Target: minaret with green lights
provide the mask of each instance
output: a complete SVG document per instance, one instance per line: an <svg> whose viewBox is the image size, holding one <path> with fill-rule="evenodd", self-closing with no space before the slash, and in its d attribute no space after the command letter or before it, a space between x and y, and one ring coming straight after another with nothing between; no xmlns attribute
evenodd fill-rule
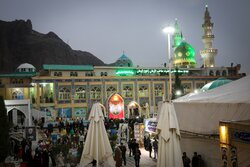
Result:
<svg viewBox="0 0 250 167"><path fill-rule="evenodd" d="M183 40L182 32L181 31L177 21L177 17L175 20L175 26L174 24L175 31L173 35L173 39L174 43L173 45L173 49L176 49L180 44Z"/></svg>
<svg viewBox="0 0 250 167"><path fill-rule="evenodd" d="M173 62L174 67L183 68L194 68L196 64L195 56L195 52L194 48L190 44L185 41L184 41L182 33L177 21L177 19L175 19L175 32L173 35L173 47L174 51Z"/></svg>
<svg viewBox="0 0 250 167"><path fill-rule="evenodd" d="M208 6L206 4L206 7L204 19L204 24L203 22L202 27L204 31L204 35L202 36L202 40L204 44L204 49L200 51L201 57L203 58L204 62L204 67L215 67L215 60L214 58L217 54L217 49L213 48L212 43L214 39L214 36L212 32L213 27L213 23L211 22L211 18L208 10Z"/></svg>

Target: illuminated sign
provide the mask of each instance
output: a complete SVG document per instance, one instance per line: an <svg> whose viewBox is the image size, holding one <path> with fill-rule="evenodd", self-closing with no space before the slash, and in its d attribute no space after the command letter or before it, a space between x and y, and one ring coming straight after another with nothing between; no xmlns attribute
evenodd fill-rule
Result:
<svg viewBox="0 0 250 167"><path fill-rule="evenodd" d="M147 74L162 73L169 73L169 70L165 69L140 69L135 73L140 74L140 73L143 74ZM190 71L186 70L179 70L178 69L178 73L187 73ZM171 70L171 73L176 73L177 71L177 70Z"/></svg>
<svg viewBox="0 0 250 167"><path fill-rule="evenodd" d="M124 119L125 114L124 109L124 101L122 97L118 94L114 94L109 100L109 118L112 119Z"/></svg>
<svg viewBox="0 0 250 167"><path fill-rule="evenodd" d="M131 75L130 76L135 74L136 73L132 70L119 70L116 72L116 75L125 76Z"/></svg>
<svg viewBox="0 0 250 167"><path fill-rule="evenodd" d="M121 76L134 76L136 74L154 74L165 73L165 74L169 73L169 70L167 69L142 69L132 70L128 70L122 69L124 70L118 70L116 71L116 75ZM175 72L182 73L187 73L190 71L188 70L182 70L178 69L180 70L171 70L171 73L177 73Z"/></svg>

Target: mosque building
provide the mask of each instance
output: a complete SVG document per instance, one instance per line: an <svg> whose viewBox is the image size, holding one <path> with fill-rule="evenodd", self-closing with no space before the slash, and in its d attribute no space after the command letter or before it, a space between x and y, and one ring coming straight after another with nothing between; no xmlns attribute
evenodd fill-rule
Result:
<svg viewBox="0 0 250 167"><path fill-rule="evenodd" d="M215 67L215 60L214 58L217 54L217 49L213 48L212 44L214 37L213 32L212 34L213 24L211 21L211 18L208 10L208 6L206 4L206 9L204 19L204 24L203 22L202 27L204 31L204 35L202 36L202 40L204 44L204 49L200 51L200 53L204 61L204 67Z"/></svg>
<svg viewBox="0 0 250 167"><path fill-rule="evenodd" d="M93 103L101 102L103 110L107 117L123 119L124 118L134 118L138 116L148 117L157 114L158 106L158 102L163 100L169 93L168 88L169 82L168 73L171 71L166 67L135 67L131 60L124 52L117 61L107 66L79 65L68 65L44 64L42 71L36 71L35 67L27 63L20 65L14 73L0 75L0 96L4 97L10 120L16 124L30 124L31 116L35 117L34 113L37 111L45 111L44 120L49 117L53 119L60 118L80 118L86 120L89 112ZM196 53L193 47L183 39L182 33L176 19L175 26L175 33L173 36L174 45L173 68L171 69L173 85L175 81L175 73L178 72L185 94L201 88L207 83L221 77L233 80L243 77L239 72L240 65L228 67L216 67L214 58L218 51L212 47L214 36L212 33L213 24L210 17L207 5L206 8L204 22L202 26L204 33L202 40L204 44L204 48L200 53L204 61L204 67L196 67ZM20 100L27 100L20 103L19 104Z"/></svg>
<svg viewBox="0 0 250 167"><path fill-rule="evenodd" d="M173 36L174 46L173 44L174 54L174 62L173 60L174 67L181 68L195 68L196 64L197 64L196 61L195 56L196 56L194 48L188 43L183 39L183 36L176 19L175 24L175 32Z"/></svg>

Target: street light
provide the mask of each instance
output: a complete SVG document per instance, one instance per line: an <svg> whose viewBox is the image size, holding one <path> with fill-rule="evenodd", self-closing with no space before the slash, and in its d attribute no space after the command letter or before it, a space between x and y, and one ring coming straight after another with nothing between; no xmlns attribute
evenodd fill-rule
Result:
<svg viewBox="0 0 250 167"><path fill-rule="evenodd" d="M179 90L178 90L175 92L178 97L182 95L182 92Z"/></svg>
<svg viewBox="0 0 250 167"><path fill-rule="evenodd" d="M174 27L169 26L165 27L162 31L163 31L163 33L167 34L168 38L168 51L169 67L169 87L168 100L171 101L172 95L172 86L171 71L171 64L172 66L171 57L171 48L170 41L170 37L175 31Z"/></svg>

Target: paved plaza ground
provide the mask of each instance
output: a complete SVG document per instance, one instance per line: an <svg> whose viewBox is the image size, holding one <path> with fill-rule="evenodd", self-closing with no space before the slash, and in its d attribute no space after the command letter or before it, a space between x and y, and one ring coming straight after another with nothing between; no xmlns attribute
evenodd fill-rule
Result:
<svg viewBox="0 0 250 167"><path fill-rule="evenodd" d="M140 148L141 154L140 167L156 167L157 161L158 160L149 157L149 152L144 149L145 148ZM134 157L133 156L129 157L129 150L127 147L127 156L126 154L127 162L126 167L134 167L135 165ZM9 157L9 159L7 161L15 164L15 167L20 167L20 164L21 160L17 161L14 161L13 157ZM38 139L46 139L46 138L43 133L39 130L38 131L38 136L37 134ZM36 143L38 142L33 142L33 151L36 147ZM70 167L70 165L68 164L66 164L65 167ZM154 156L154 152L152 150L152 157ZM87 167L92 167L92 165L88 165ZM124 164L123 167L125 167ZM77 167L79 166L78 164ZM52 166L51 164L50 166Z"/></svg>
<svg viewBox="0 0 250 167"><path fill-rule="evenodd" d="M141 154L141 156L140 167L156 167L157 161L157 160L149 157L149 152L144 149L145 148L140 148ZM125 166L129 167L133 167L135 166L135 162L133 157L129 157L127 154L127 165ZM152 152L152 156L153 158L153 150Z"/></svg>
<svg viewBox="0 0 250 167"><path fill-rule="evenodd" d="M158 160L149 157L149 153L144 148L140 148L141 152L141 156L140 167L156 167L157 161ZM123 164L123 167L131 167L135 167L135 164L134 157L129 157L128 152L127 155L127 165L125 166ZM9 161L15 164L15 167L20 167L20 162L15 161L11 160ZM89 166L85 166L88 167L92 167L92 165L87 165ZM64 166L66 167L70 166L68 165ZM79 167L79 165L76 166ZM153 157L153 152L152 155Z"/></svg>
<svg viewBox="0 0 250 167"><path fill-rule="evenodd" d="M157 160L149 157L149 152L144 149L145 148L140 148L141 154L140 167L156 167L157 163ZM127 151L127 157L126 155L127 161L127 162L126 166L123 165L122 167L135 167L135 163L134 158L132 155L130 158ZM88 165L87 167L92 167L92 165ZM152 158L153 156L153 151L152 153Z"/></svg>

